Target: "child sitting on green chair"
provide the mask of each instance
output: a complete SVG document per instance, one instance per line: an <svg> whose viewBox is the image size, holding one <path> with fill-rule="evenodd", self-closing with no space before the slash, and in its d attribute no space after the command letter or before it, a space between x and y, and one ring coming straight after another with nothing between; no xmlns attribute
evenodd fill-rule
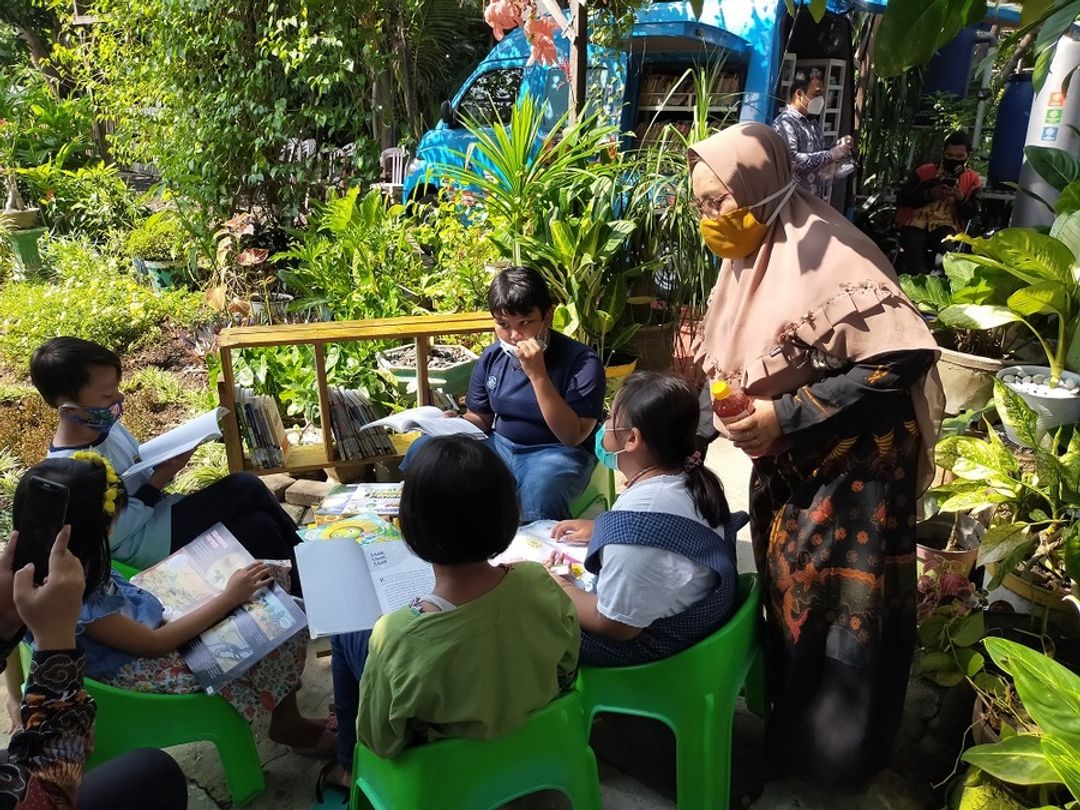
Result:
<svg viewBox="0 0 1080 810"><path fill-rule="evenodd" d="M329 787L349 787L354 750L353 722L361 742L380 757L393 757L409 745L447 737L490 739L512 731L571 684L577 669L580 632L572 604L537 562L493 566L489 561L507 549L519 526L519 503L512 473L484 443L460 436L432 438L417 452L406 474L400 506L402 536L415 554L434 565L435 587L429 595L418 594L411 605L381 617L373 629L332 638L335 705L339 723L338 760L320 777Z"/></svg>
<svg viewBox="0 0 1080 810"><path fill-rule="evenodd" d="M617 666L639 664L671 656L707 637L726 622L737 608L738 585L734 543L736 531L746 522L746 513L730 513L719 478L704 466L694 444L699 414L697 395L683 379L668 374L638 372L629 377L614 399L610 418L597 435L595 449L601 463L626 475L627 485L609 512L594 520L569 520L558 523L552 531L561 541L589 543L585 567L597 576L594 594L584 591L564 577L552 575L573 600L582 629L581 664L596 666Z"/></svg>
<svg viewBox="0 0 1080 810"><path fill-rule="evenodd" d="M77 648L83 655L86 676L119 688L149 693L180 694L201 692L201 686L186 664L178 649L201 634L272 582L271 568L259 561L233 574L222 593L176 620L165 622L162 602L111 570L109 533L128 496L123 483L105 459L86 450L68 458L52 458L35 465L22 477L14 495L13 522L16 532L25 523L31 479L36 476L68 487L69 497L66 518L71 528L69 548L86 570L86 588L77 627ZM306 660L306 636L295 635L221 690L221 694L249 721L264 713L271 712L269 736L276 742L294 747L299 753L321 756L333 752L336 740L324 723L301 716L295 699Z"/></svg>

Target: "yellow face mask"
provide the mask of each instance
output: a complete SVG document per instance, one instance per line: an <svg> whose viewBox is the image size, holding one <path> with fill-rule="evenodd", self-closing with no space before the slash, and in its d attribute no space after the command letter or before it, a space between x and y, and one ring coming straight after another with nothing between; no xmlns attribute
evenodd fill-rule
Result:
<svg viewBox="0 0 1080 810"><path fill-rule="evenodd" d="M700 223L700 230L707 247L718 256L729 259L738 259L749 255L760 247L767 235L769 227L796 188L793 181L788 185L752 206L746 206L713 219L701 218ZM760 207L773 199L783 196L782 200L766 223L761 223L753 213L753 209Z"/></svg>

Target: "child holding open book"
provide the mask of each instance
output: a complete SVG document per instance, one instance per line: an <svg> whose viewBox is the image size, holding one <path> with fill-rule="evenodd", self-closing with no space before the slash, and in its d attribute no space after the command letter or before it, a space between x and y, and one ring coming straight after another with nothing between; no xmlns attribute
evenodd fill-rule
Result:
<svg viewBox="0 0 1080 810"><path fill-rule="evenodd" d="M248 473L234 473L188 496L166 494L162 491L191 458L189 451L127 481L130 496L118 515L110 538L112 557L140 569L157 563L220 521L256 559L289 559L295 564L292 547L300 540L293 522L258 478ZM47 404L58 409L59 423L48 456L62 457L90 449L106 458L121 476L136 461L140 443L120 424L124 398L119 389L122 371L119 356L96 343L72 337L56 337L38 347L31 357L30 372L34 385Z"/></svg>
<svg viewBox="0 0 1080 810"><path fill-rule="evenodd" d="M69 548L86 570L86 589L76 631L78 649L83 655L87 677L133 691L175 694L199 692L200 686L178 650L244 603L274 579L270 567L260 561L234 573L222 593L174 621L164 622L164 607L158 599L111 570L109 531L129 498L122 481L104 458L86 450L67 458L48 459L28 470L17 487L13 506L14 528L18 531L27 519L30 479L35 476L66 486L69 492L66 521L71 526ZM295 635L219 692L250 721L272 709L269 735L274 741L294 747L301 753L324 756L334 750L335 738L322 723L299 715L296 697L306 658L306 637Z"/></svg>
<svg viewBox="0 0 1080 810"><path fill-rule="evenodd" d="M510 732L571 684L578 663L579 631L572 604L537 562L494 566L488 561L505 551L517 533L519 509L513 475L486 444L460 436L433 438L417 453L406 474L400 508L401 533L411 550L434 567L435 585L430 595L417 594L411 605L381 617L372 631L335 636L332 643L335 704L339 723L338 758L321 778L330 786L349 787L356 736L379 756L392 757L410 745L447 737L489 739Z"/></svg>

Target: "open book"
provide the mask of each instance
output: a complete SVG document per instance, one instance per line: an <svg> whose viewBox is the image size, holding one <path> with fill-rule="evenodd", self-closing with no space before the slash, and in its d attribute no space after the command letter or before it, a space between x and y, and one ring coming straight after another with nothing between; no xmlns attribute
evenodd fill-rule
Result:
<svg viewBox="0 0 1080 810"><path fill-rule="evenodd" d="M388 427L398 432L407 432L417 430L432 436L442 436L463 434L478 439L488 438L486 434L472 423L461 417L448 417L441 409L431 406L422 406L402 411L393 415L367 423L363 429L381 426Z"/></svg>
<svg viewBox="0 0 1080 810"><path fill-rule="evenodd" d="M327 539L301 543L295 549L300 578L304 588L309 631L312 638L372 628L380 616L410 603L413 598L426 596L434 588L435 580L431 565L415 556L402 539L359 544L354 539Z"/></svg>
<svg viewBox="0 0 1080 810"><path fill-rule="evenodd" d="M422 598L433 590L435 582L432 566L415 556L403 540L376 540L372 542L347 538L314 540L302 543L295 548L299 574L304 590L309 632L312 638L372 628L380 616L409 604L415 598ZM509 563L523 561L545 562L553 550L563 552L574 560L567 570L581 587L590 590L595 578L582 569L586 546L556 542L549 536L555 521L540 521L520 528L510 546L494 563Z"/></svg>
<svg viewBox="0 0 1080 810"><path fill-rule="evenodd" d="M206 442L221 438L222 434L219 425L220 418L228 413L228 409L218 407L140 445L137 462L122 473L126 482L146 470L151 469Z"/></svg>
<svg viewBox="0 0 1080 810"><path fill-rule="evenodd" d="M276 583L255 594L252 600L238 608L181 649L185 662L207 693L214 694L307 626L306 616L291 597ZM132 582L157 597L164 607L166 621L173 621L208 601L222 591L234 572L255 561L223 524L219 523L161 562L132 577Z"/></svg>

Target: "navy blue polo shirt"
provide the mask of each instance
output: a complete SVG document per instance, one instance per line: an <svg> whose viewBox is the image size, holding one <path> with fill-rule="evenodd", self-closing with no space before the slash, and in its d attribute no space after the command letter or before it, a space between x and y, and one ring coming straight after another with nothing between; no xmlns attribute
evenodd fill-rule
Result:
<svg viewBox="0 0 1080 810"><path fill-rule="evenodd" d="M558 444L559 440L548 427L540 410L532 385L517 359L505 353L497 342L484 350L473 371L466 402L469 410L479 414L494 415L494 430L506 439L523 445ZM587 346L552 330L544 358L548 376L569 407L581 418L602 419L605 391L605 378L602 364L597 354Z"/></svg>

